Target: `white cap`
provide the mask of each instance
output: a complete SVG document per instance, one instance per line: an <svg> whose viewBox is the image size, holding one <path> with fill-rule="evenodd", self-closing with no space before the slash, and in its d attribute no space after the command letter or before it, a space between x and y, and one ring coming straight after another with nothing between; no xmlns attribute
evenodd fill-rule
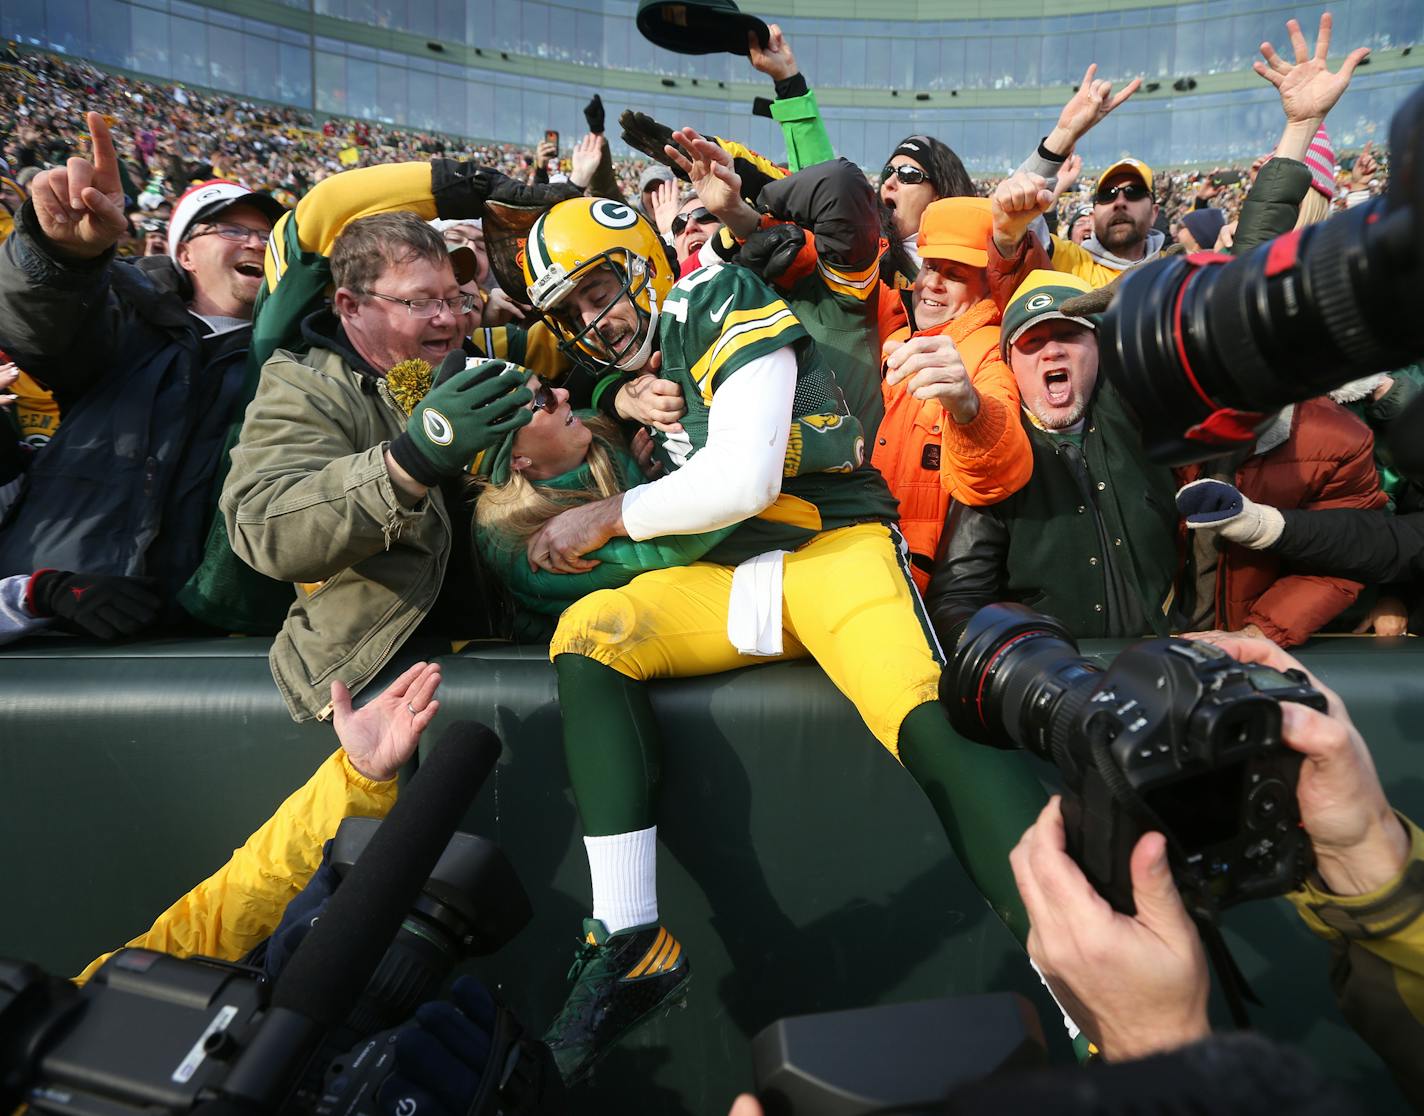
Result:
<svg viewBox="0 0 1424 1116"><path fill-rule="evenodd" d="M285 211L284 207L269 195L251 191L237 183L225 180L210 180L191 187L178 199L170 219L167 246L168 256L175 256L177 247L193 224L211 217L233 205L244 202L264 212L274 224Z"/></svg>

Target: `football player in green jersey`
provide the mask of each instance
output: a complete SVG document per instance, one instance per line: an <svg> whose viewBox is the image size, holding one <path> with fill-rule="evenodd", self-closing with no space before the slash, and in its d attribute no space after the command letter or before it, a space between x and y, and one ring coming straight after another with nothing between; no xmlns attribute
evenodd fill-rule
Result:
<svg viewBox="0 0 1424 1116"><path fill-rule="evenodd" d="M710 674L769 660L813 657L856 706L872 733L925 788L962 863L1020 942L1028 929L1006 856L1046 799L1023 758L970 745L953 735L936 698L942 661L897 541L895 499L861 453L844 471L785 476L794 419L813 415L828 425L851 416L834 374L788 305L749 270L734 266L708 265L676 283L665 248L645 218L617 202L579 198L553 206L531 229L524 260L532 302L569 350L627 374L653 372L680 387L687 409L679 431L656 432L665 475L644 485L563 511L529 539L530 566L571 574L591 568L586 555L614 537L640 539L736 527L697 564L642 574L621 588L596 591L568 607L549 648L558 675L567 763L584 825L594 896L567 1004L547 1036L567 1081L579 1080L618 1036L685 992L691 968L680 944L660 923L655 891L656 797L661 750L645 684L649 679Z"/></svg>

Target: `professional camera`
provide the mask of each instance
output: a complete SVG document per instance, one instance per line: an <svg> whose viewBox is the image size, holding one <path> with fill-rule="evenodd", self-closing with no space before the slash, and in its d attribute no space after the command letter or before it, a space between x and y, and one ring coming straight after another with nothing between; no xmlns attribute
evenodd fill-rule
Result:
<svg viewBox="0 0 1424 1116"><path fill-rule="evenodd" d="M504 853L488 840L451 831L493 764L500 744L484 726L452 725L385 821L346 819L333 842L331 863L343 880L272 985L258 968L204 958L183 959L143 949L120 949L81 990L24 962L0 961L0 1113L26 1102L31 1112L92 1116L259 1113L287 1116L375 1116L378 1088L393 1071L395 1027L432 994L460 958L497 949L521 930L533 911ZM486 1068L469 1114L561 1113L564 1092L551 1056L503 1007L497 1010Z"/></svg>
<svg viewBox="0 0 1424 1116"><path fill-rule="evenodd" d="M1024 747L1059 767L1067 787L1063 807L1069 851L1099 892L1120 912L1135 913L1129 867L1131 852L1144 832L1163 832L1174 877L1189 909L1205 914L1248 899L1279 895L1297 887L1312 863L1309 841L1301 827L1295 791L1301 756L1281 742L1279 701L1296 701L1324 711L1326 702L1299 671L1282 672L1237 661L1212 644L1173 638L1142 641L1119 654L1107 671L1079 654L1063 624L1017 603L988 604L965 623L940 682L940 699L957 731L972 740L1002 748Z"/></svg>
<svg viewBox="0 0 1424 1116"><path fill-rule="evenodd" d="M1424 271L1424 92L1421 88L1399 108L1390 126L1391 176L1388 195L1271 241L1237 260L1209 251L1152 262L1126 272L1100 331L1102 368L1140 419L1149 455L1165 464L1183 464L1216 456L1254 438L1257 428L1284 405L1323 394L1349 380L1405 366L1424 354L1424 318L1416 308Z"/></svg>

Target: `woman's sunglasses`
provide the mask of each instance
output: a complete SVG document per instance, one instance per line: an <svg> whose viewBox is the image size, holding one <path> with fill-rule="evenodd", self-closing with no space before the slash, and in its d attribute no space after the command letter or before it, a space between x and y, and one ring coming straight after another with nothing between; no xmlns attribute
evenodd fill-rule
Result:
<svg viewBox="0 0 1424 1116"><path fill-rule="evenodd" d="M552 415L556 413L560 404L553 390L541 380L532 390L533 396L531 409L536 410L542 409L545 413Z"/></svg>
<svg viewBox="0 0 1424 1116"><path fill-rule="evenodd" d="M680 214L674 217L671 223L671 231L674 236L681 235L689 222L694 221L701 223L711 222L715 220L710 212L706 208L702 207L685 214Z"/></svg>
<svg viewBox="0 0 1424 1116"><path fill-rule="evenodd" d="M882 184L892 176L896 177L902 185L917 185L927 180L927 174L923 169L908 165L902 165L898 166L886 165L882 172Z"/></svg>

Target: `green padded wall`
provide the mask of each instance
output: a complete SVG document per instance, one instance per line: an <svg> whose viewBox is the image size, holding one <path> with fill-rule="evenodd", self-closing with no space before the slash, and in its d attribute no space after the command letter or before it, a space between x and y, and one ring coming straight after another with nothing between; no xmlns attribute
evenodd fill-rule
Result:
<svg viewBox="0 0 1424 1116"><path fill-rule="evenodd" d="M667 746L659 880L663 918L689 949L695 971L689 1004L647 1028L610 1055L581 1094L581 1111L721 1115L735 1092L750 1085L749 1036L779 1015L996 989L1016 989L1034 1000L1059 1058L1069 1055L1052 1007L1018 951L953 862L931 810L907 775L878 747L816 666L795 662L655 687L654 701ZM291 724L268 675L264 640L234 639L103 648L41 639L0 651L0 848L0 886L6 917L0 925L0 955L24 956L65 974L141 930L174 898L219 865L335 745L329 726ZM534 900L535 920L515 943L478 965L531 1024L542 1027L563 999L564 976L587 903L588 878L574 806L564 783L554 679L542 649L494 645L447 656L439 725L457 717L483 719L502 733L506 753L466 822L505 846ZM1257 1012L1262 1030L1300 1046L1359 1093L1371 1113L1406 1111L1378 1061L1343 1024L1331 1002L1320 944L1280 900L1237 909L1226 918L1232 948L1266 1006ZM1423 647L1339 638L1319 641L1302 656L1347 702L1375 752L1391 798L1402 810L1424 818L1424 753L1412 737L1424 720ZM406 648L382 682L430 648Z"/></svg>

